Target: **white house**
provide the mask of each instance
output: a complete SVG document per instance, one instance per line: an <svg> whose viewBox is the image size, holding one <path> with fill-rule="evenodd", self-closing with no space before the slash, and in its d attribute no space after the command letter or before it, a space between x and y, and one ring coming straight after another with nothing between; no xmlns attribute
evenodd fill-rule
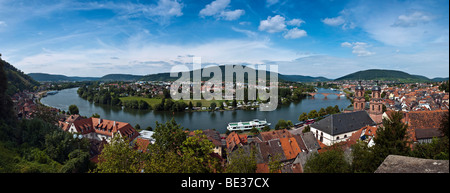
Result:
<svg viewBox="0 0 450 193"><path fill-rule="evenodd" d="M347 140L352 134L356 132L361 128L365 126L375 126L376 124L370 117L366 111L357 111L355 112L334 114L323 119L315 123L310 125L311 131L317 139L323 143L328 146Z"/></svg>
<svg viewBox="0 0 450 193"><path fill-rule="evenodd" d="M107 120L99 118L95 118L91 117L92 118L78 120L74 121L69 127L68 132L73 133L79 133L83 135L83 137L90 139L98 140L100 141L105 140L109 143L114 136L118 134L123 137L127 137L130 140L134 140L139 134L129 123Z"/></svg>

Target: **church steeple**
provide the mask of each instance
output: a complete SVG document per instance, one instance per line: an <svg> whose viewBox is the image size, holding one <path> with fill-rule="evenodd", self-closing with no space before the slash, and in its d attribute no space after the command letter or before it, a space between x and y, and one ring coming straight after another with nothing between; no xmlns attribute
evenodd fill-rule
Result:
<svg viewBox="0 0 450 193"><path fill-rule="evenodd" d="M382 104L381 93L381 89L378 85L378 81L375 81L375 85L372 88L372 100L371 98L370 105L369 114L376 114L374 115L382 114Z"/></svg>
<svg viewBox="0 0 450 193"><path fill-rule="evenodd" d="M365 102L364 93L364 89L361 84L361 81L358 81L358 85L355 88L355 94L353 102L353 111L360 111L365 109Z"/></svg>

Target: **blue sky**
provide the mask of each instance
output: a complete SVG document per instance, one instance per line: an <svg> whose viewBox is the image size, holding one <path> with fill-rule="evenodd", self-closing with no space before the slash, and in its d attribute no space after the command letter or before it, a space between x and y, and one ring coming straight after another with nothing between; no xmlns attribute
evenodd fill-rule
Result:
<svg viewBox="0 0 450 193"><path fill-rule="evenodd" d="M304 1L292 0L212 0L191 1L187 0L121 1L98 1L48 0L44 1L20 0L0 0L0 52L3 58L26 73L37 72L75 76L101 76L112 73L123 73L143 75L169 71L174 65L190 63L193 56L202 57L202 65L213 64L277 64L279 72L285 74L295 74L336 78L358 70L375 69L393 69L426 76L430 78L439 77L449 77L449 2L444 0L414 1L325 0Z"/></svg>

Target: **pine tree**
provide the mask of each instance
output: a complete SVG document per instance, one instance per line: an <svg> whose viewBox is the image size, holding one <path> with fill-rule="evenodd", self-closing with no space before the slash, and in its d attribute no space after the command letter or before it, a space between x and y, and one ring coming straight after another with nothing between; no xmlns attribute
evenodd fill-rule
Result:
<svg viewBox="0 0 450 193"><path fill-rule="evenodd" d="M374 149L375 156L376 162L380 164L388 155L408 155L410 150L408 143L407 135L407 125L401 121L403 117L402 112L394 112L389 119L383 119L383 126L378 128L376 136L374 139L375 144Z"/></svg>

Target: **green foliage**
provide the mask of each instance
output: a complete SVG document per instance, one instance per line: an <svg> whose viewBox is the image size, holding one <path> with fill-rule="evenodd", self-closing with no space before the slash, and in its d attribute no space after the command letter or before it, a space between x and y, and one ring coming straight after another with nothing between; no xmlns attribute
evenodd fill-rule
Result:
<svg viewBox="0 0 450 193"><path fill-rule="evenodd" d="M447 94L449 91L449 81L448 80L444 82L439 86L439 90L441 91L445 91Z"/></svg>
<svg viewBox="0 0 450 193"><path fill-rule="evenodd" d="M257 168L256 156L256 152L255 148L249 148L239 147L239 148L231 153L230 154L228 160L229 158L229 163L226 168L225 172L228 173L255 173Z"/></svg>
<svg viewBox="0 0 450 193"><path fill-rule="evenodd" d="M401 121L403 116L401 112L394 112L389 119L383 119L382 121L383 125L377 129L377 134L374 140L375 144L375 149L376 153L379 153L379 157L383 159L391 154L400 155L408 155L409 150L406 132L408 126Z"/></svg>
<svg viewBox="0 0 450 193"><path fill-rule="evenodd" d="M414 148L411 152L411 156L414 157L429 159L446 160L450 159L449 158L449 139L446 135L442 138L433 138L431 143L420 144L416 144Z"/></svg>
<svg viewBox="0 0 450 193"><path fill-rule="evenodd" d="M308 116L306 112L304 112L299 116L298 120L301 121L306 121L308 118Z"/></svg>
<svg viewBox="0 0 450 193"><path fill-rule="evenodd" d="M79 110L77 106L75 105L70 105L69 108L69 114L73 115L78 114L79 114Z"/></svg>
<svg viewBox="0 0 450 193"><path fill-rule="evenodd" d="M306 162L304 172L307 173L350 173L351 171L351 165L347 162L345 158L344 151L340 148L334 148L319 154L317 153L316 153Z"/></svg>
<svg viewBox="0 0 450 193"><path fill-rule="evenodd" d="M316 110L311 110L308 114L308 118L310 119L314 119L318 117L319 117L319 115Z"/></svg>
<svg viewBox="0 0 450 193"><path fill-rule="evenodd" d="M179 149L180 148L184 140L185 141L187 137L187 134L183 131L183 127L176 123L176 121L172 118L171 120L163 124L156 122L156 128L154 129L154 133L152 137L155 139L155 144L157 144L160 150L163 151L175 151Z"/></svg>
<svg viewBox="0 0 450 193"><path fill-rule="evenodd" d="M286 121L282 119L280 119L277 123L275 127L275 130L280 130L289 128L288 127L288 125Z"/></svg>
<svg viewBox="0 0 450 193"><path fill-rule="evenodd" d="M95 171L99 173L138 173L143 167L142 162L144 154L142 154L132 148L129 144L128 139L122 138L117 134L111 141L111 143L104 146L104 148L98 158L99 162Z"/></svg>
<svg viewBox="0 0 450 193"><path fill-rule="evenodd" d="M447 111L444 115L441 121L439 130L441 131L444 136L449 137L450 137L449 134L449 126L450 128L449 121L449 111Z"/></svg>
<svg viewBox="0 0 450 193"><path fill-rule="evenodd" d="M362 141L358 141L358 143L354 144L352 147L352 155L353 159L352 162L352 166L353 172L358 173L372 173L378 168L379 164L380 163L373 161L376 160L376 155L374 152L373 147L368 147L366 142Z"/></svg>

